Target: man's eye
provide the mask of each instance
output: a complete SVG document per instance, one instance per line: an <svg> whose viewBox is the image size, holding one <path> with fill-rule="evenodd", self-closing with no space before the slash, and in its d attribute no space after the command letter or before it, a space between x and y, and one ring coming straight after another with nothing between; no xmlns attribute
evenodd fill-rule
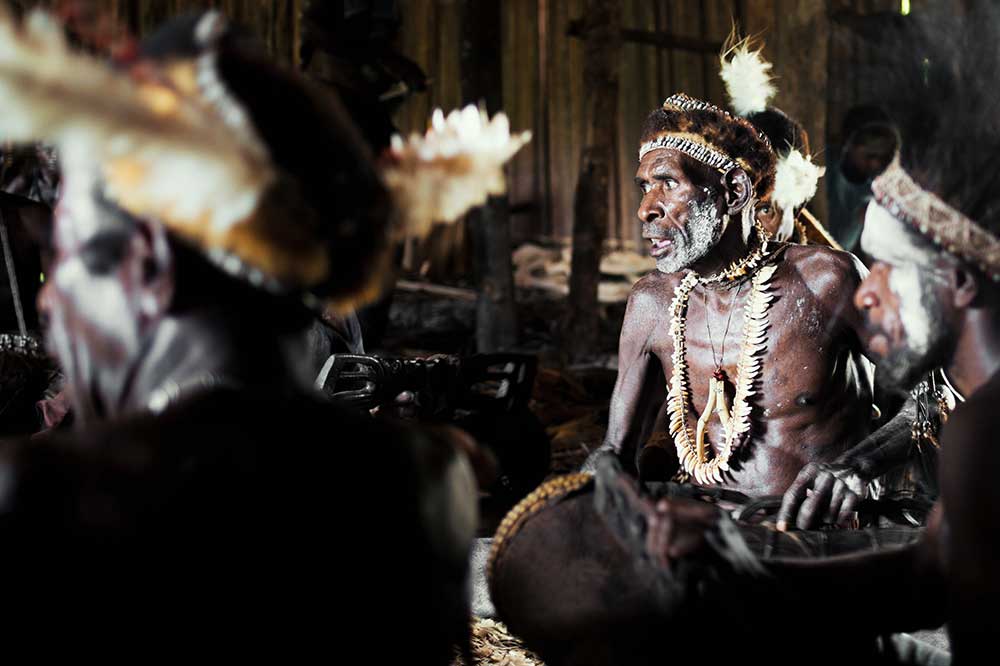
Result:
<svg viewBox="0 0 1000 666"><path fill-rule="evenodd" d="M762 205L759 210L762 214L766 215L770 214L771 210L770 206L766 205Z"/></svg>
<svg viewBox="0 0 1000 666"><path fill-rule="evenodd" d="M678 186L678 182L670 178L658 178L657 181L663 183L667 190L672 190ZM654 183L644 183L639 186L643 194L649 193L654 188Z"/></svg>

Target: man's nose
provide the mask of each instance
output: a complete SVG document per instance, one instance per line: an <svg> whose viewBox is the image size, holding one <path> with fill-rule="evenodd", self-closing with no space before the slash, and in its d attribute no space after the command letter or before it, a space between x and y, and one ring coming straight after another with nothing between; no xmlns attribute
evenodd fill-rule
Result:
<svg viewBox="0 0 1000 666"><path fill-rule="evenodd" d="M662 204L653 196L647 195L643 197L637 215L642 222L652 222L661 219L664 215Z"/></svg>
<svg viewBox="0 0 1000 666"><path fill-rule="evenodd" d="M854 304L857 309L863 312L872 309L877 308L880 304L880 300L874 287L879 268L876 264L869 274L862 282L857 289L854 295Z"/></svg>

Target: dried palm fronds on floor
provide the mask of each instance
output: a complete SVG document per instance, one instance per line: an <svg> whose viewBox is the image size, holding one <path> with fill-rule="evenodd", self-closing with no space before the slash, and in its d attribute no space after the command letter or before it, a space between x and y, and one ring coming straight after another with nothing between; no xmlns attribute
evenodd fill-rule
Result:
<svg viewBox="0 0 1000 666"><path fill-rule="evenodd" d="M471 645L474 664L468 666L544 666L543 662L535 655L526 649L521 642L510 634L503 623L489 619L474 618L472 625L472 634ZM457 657L452 666L466 666L461 658Z"/></svg>

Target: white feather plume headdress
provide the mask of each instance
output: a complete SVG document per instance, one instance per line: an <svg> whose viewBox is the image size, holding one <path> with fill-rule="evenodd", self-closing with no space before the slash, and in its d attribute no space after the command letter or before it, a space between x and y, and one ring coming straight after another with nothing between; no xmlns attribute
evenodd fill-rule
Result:
<svg viewBox="0 0 1000 666"><path fill-rule="evenodd" d="M738 115L744 117L764 111L768 106L777 91L773 83L771 74L772 64L763 59L761 55L762 48L751 50L751 40L746 38L725 49L720 56L720 74L725 84L731 106ZM736 41L731 36L730 41Z"/></svg>
<svg viewBox="0 0 1000 666"><path fill-rule="evenodd" d="M383 177L394 197L404 223L404 234L424 235L435 222L453 222L471 208L484 204L490 195L498 195L506 192L506 182L502 166L532 137L529 131L511 134L508 120L504 113L498 113L491 119L485 111L469 104L463 110L454 110L446 116L439 108L433 112L429 128L424 135L414 134L404 140L399 134L392 137L387 162L382 171Z"/></svg>
<svg viewBox="0 0 1000 666"><path fill-rule="evenodd" d="M762 57L762 45L755 48L750 38L738 39L735 33L726 42L733 45L726 47L720 57L720 75L723 80L734 111L744 117L760 114L768 110L771 101L777 92L771 73L772 65ZM819 179L825 172L825 168L814 164L810 155L806 155L789 145L783 146L772 144L778 156L772 202L782 210L782 220L776 234L776 241L786 241L793 236L795 211L810 201L816 194Z"/></svg>
<svg viewBox="0 0 1000 666"><path fill-rule="evenodd" d="M210 112L208 101L152 81L142 82L84 53L70 51L59 24L44 12L32 12L20 26L5 9L0 8L0 96L4 101L4 111L0 116L0 134L5 141L46 141L56 145L63 157L79 156L100 169L113 198L136 215L154 214L180 221L207 220L214 233L220 233L249 216L274 176L266 149L234 107L228 113ZM209 98L213 91L206 66L186 72L190 88L205 86Z"/></svg>

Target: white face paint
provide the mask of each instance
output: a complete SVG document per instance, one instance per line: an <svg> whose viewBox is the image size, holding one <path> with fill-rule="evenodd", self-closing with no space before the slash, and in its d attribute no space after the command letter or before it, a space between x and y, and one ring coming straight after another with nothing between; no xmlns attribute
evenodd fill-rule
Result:
<svg viewBox="0 0 1000 666"><path fill-rule="evenodd" d="M934 262L935 252L919 242L914 232L875 201L871 201L867 209L861 240L861 248L875 260L889 266L888 286L899 301L899 315L908 345L913 352L922 356L931 348L934 317L925 297L924 281L936 279L937 274Z"/></svg>
<svg viewBox="0 0 1000 666"><path fill-rule="evenodd" d="M873 199L867 207L864 225L860 241L862 250L874 259L892 265L902 265L913 264L929 269L933 268L934 250L922 243L914 231L905 223L899 220Z"/></svg>
<svg viewBox="0 0 1000 666"><path fill-rule="evenodd" d="M725 229L725 222L723 217L719 215L717 205L710 196L703 201L691 200L689 213L686 222L687 237L676 228L671 228L668 232L675 249L657 261L657 269L664 273L674 273L689 267L708 255L719 241Z"/></svg>
<svg viewBox="0 0 1000 666"><path fill-rule="evenodd" d="M94 194L97 178L93 160L73 150L65 150L60 154L63 177L61 195L56 212L58 220L54 230L58 243L66 247L75 247L83 243L100 229L100 216L95 203Z"/></svg>

